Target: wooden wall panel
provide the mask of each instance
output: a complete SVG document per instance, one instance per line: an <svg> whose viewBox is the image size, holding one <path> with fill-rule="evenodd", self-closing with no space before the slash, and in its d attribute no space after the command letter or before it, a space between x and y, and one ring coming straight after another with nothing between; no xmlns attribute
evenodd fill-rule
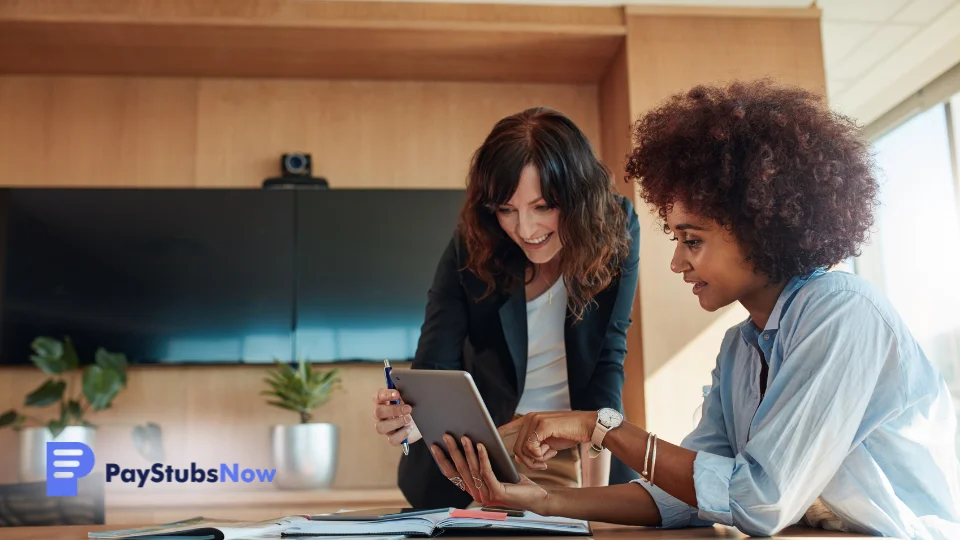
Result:
<svg viewBox="0 0 960 540"><path fill-rule="evenodd" d="M498 119L533 105L547 105L567 113L599 144L599 121L596 110L597 86L495 84L423 82L256 81L209 79L200 84L196 178L199 185L258 185L265 177L278 174L279 155L288 151L312 152L315 174L326 177L333 187L391 187L463 188L471 155Z"/></svg>
<svg viewBox="0 0 960 540"><path fill-rule="evenodd" d="M78 77L8 77L0 79L0 185L123 186L193 185L196 113L196 82L188 79L134 79Z"/></svg>
<svg viewBox="0 0 960 540"><path fill-rule="evenodd" d="M631 111L637 115L671 94L702 82L711 83L738 78L771 77L788 84L799 84L820 92L825 92L825 77L820 36L820 21L816 18L665 16L632 15L628 19Z"/></svg>
<svg viewBox="0 0 960 540"><path fill-rule="evenodd" d="M627 49L623 46L609 67L599 87L599 102L602 127L603 160L611 170L616 188L622 194L630 198L637 205L636 184L625 179L625 163L631 148L631 120L629 96ZM639 293L635 296L631 323L627 336L627 354L624 367L626 377L622 395L625 414L628 420L640 426L645 426L645 403L641 306ZM636 206L637 213L646 212L644 207Z"/></svg>
<svg viewBox="0 0 960 540"><path fill-rule="evenodd" d="M278 174L280 154L297 150L313 154L315 174L326 176L333 187L463 188L470 157L494 123L502 117L531 106L546 105L567 113L600 146L596 85L586 85L194 79L0 76L0 185L91 186L259 186L264 179Z"/></svg>

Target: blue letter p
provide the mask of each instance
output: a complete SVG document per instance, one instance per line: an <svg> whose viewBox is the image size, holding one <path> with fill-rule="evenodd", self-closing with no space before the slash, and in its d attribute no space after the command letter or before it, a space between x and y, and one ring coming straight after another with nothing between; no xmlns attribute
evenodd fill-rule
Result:
<svg viewBox="0 0 960 540"><path fill-rule="evenodd" d="M91 448L85 444L78 442L46 442L46 484L47 496L77 496L77 480L87 475L92 471L94 464L94 454Z"/></svg>

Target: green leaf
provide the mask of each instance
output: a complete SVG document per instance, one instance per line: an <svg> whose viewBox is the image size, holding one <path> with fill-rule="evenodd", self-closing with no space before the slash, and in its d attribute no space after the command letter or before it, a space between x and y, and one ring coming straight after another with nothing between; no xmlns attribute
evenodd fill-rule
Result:
<svg viewBox="0 0 960 540"><path fill-rule="evenodd" d="M99 365L92 365L87 368L83 376L83 393L93 410L100 410L107 409L114 398L123 387L123 383L120 373L114 370L105 368Z"/></svg>
<svg viewBox="0 0 960 540"><path fill-rule="evenodd" d="M126 371L128 367L128 361L124 353L116 353L110 352L100 346L95 353L95 363L105 369L116 371L120 375L120 379L123 385L126 386Z"/></svg>
<svg viewBox="0 0 960 540"><path fill-rule="evenodd" d="M72 420L81 421L83 420L83 412L79 401L73 400L69 400L66 405L65 411L63 413L64 421L69 424Z"/></svg>
<svg viewBox="0 0 960 540"><path fill-rule="evenodd" d="M294 411L299 412L300 408L287 402L281 401L269 401L268 404L282 408Z"/></svg>
<svg viewBox="0 0 960 540"><path fill-rule="evenodd" d="M79 368L79 358L74 346L70 337L66 336L64 340L62 359L66 369L74 370Z"/></svg>
<svg viewBox="0 0 960 540"><path fill-rule="evenodd" d="M67 364L63 359L64 351L63 344L59 341L53 338L42 336L35 339L32 343L32 348L35 353L29 357L41 370L48 374L57 374L61 373L67 369Z"/></svg>
<svg viewBox="0 0 960 540"><path fill-rule="evenodd" d="M0 427L12 426L19 416L16 410L12 409L0 415Z"/></svg>
<svg viewBox="0 0 960 540"><path fill-rule="evenodd" d="M38 407L45 407L61 401L66 386L65 382L60 380L48 379L38 388L26 396L25 401L25 406Z"/></svg>
<svg viewBox="0 0 960 540"><path fill-rule="evenodd" d="M275 360L276 369L269 372L264 381L269 388L260 393L277 399L268 402L268 404L300 413L302 423L310 420L312 410L327 403L333 390L337 388L339 368L332 369L324 372L314 370L310 363L301 359L296 364L295 368L290 364L285 364Z"/></svg>
<svg viewBox="0 0 960 540"><path fill-rule="evenodd" d="M51 435L55 438L63 431L66 426L64 422L60 418L55 420L50 420L47 425L51 433Z"/></svg>

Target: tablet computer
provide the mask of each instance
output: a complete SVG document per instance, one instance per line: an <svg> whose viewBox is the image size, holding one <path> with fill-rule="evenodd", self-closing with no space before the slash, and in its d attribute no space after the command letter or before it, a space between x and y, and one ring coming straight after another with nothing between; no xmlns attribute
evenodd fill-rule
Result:
<svg viewBox="0 0 960 540"><path fill-rule="evenodd" d="M467 437L475 444L482 443L487 451L494 474L503 483L519 483L520 477L512 459L506 448L470 374L466 371L452 370L434 370L392 369L391 377L404 402L413 408L412 416L420 431L424 442L429 446L435 443L446 452L446 444L442 438L444 434L451 434L458 442L463 435Z"/></svg>

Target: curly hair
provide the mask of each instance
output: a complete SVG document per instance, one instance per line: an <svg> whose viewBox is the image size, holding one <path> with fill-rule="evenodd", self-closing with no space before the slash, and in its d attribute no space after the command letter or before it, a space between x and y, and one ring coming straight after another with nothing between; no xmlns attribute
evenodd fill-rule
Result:
<svg viewBox="0 0 960 540"><path fill-rule="evenodd" d="M641 196L657 213L667 233L666 215L674 202L729 229L743 247L754 271L766 275L772 283L840 262L858 252L873 223L879 188L869 144L860 137L858 127L851 119L830 110L820 96L802 88L779 85L764 79L746 82L738 81L722 87L701 85L671 97L639 119L633 126L634 147L626 165L627 176L638 181Z"/></svg>
<svg viewBox="0 0 960 540"><path fill-rule="evenodd" d="M597 293L609 286L631 247L626 214L618 203L610 172L599 160L585 135L568 117L553 109L536 107L504 118L497 123L473 156L468 176L466 198L460 216L461 230L468 252L466 267L487 284L486 296L496 290L510 290L532 265L519 246L508 237L497 221L496 209L509 200L517 188L523 168L530 163L538 169L543 198L550 207L559 209L559 238L562 244L560 267L568 294L568 305L577 321Z"/></svg>

